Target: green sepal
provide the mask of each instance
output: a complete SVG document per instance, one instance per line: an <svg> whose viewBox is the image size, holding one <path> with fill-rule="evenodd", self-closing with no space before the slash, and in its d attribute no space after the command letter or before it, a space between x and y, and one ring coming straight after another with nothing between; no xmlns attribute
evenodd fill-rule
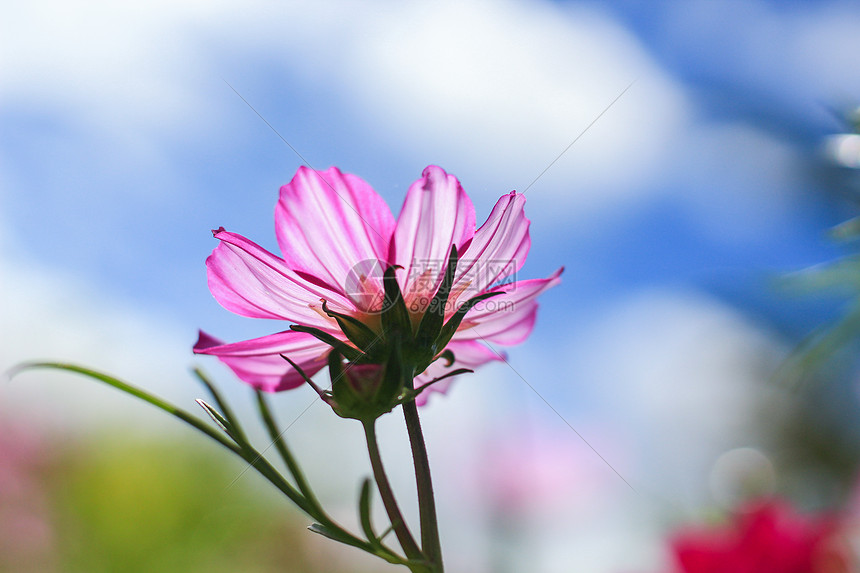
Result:
<svg viewBox="0 0 860 573"><path fill-rule="evenodd" d="M459 368L447 373L424 384L414 389L406 390L398 403L403 403L412 401L428 387L444 379L467 373L473 373L473 370L466 368Z"/></svg>
<svg viewBox="0 0 860 573"><path fill-rule="evenodd" d="M328 403L330 402L330 393L324 391L316 384L312 380L304 371L300 366L284 354L280 354L279 356L289 363L294 369L304 380L320 397L324 401Z"/></svg>
<svg viewBox="0 0 860 573"><path fill-rule="evenodd" d="M403 385L405 381L409 381L411 388L411 382L414 377L414 370L411 370L408 362L403 359L402 350L402 346L399 339L395 339L392 343L386 366L386 371L382 386L379 393L382 399L390 405L388 411L397 404L396 400L403 390Z"/></svg>
<svg viewBox="0 0 860 573"><path fill-rule="evenodd" d="M449 349L445 349L432 361L434 362L440 359L444 359L446 362L446 367L450 367L455 361L455 356L453 352Z"/></svg>
<svg viewBox="0 0 860 573"><path fill-rule="evenodd" d="M317 328L301 325L291 325L290 329L294 331L308 333L336 349L344 356L353 361L360 360L364 355L362 352L350 346L332 335Z"/></svg>
<svg viewBox="0 0 860 573"><path fill-rule="evenodd" d="M344 373L341 355L336 348L331 350L327 359L328 363L329 375L331 382L330 390L331 398L331 406L338 415L344 417L343 410L349 411L352 406L352 397L349 388L348 382L344 379Z"/></svg>
<svg viewBox="0 0 860 573"><path fill-rule="evenodd" d="M425 311L419 324L415 338L418 348L427 348L431 347L434 355L436 349L433 344L437 339L443 326L445 313L458 262L458 255L456 245L452 245L443 281Z"/></svg>
<svg viewBox="0 0 860 573"><path fill-rule="evenodd" d="M359 320L351 316L341 313L335 312L330 310L325 300L322 300L322 308L325 313L336 320L342 331L347 338L360 349L365 352L369 352L379 339L380 336Z"/></svg>
<svg viewBox="0 0 860 573"><path fill-rule="evenodd" d="M502 291L496 291L478 295L466 301L454 314L442 328L439 336L436 341L436 348L445 348L459 327L467 312L480 302L487 299L505 293Z"/></svg>
<svg viewBox="0 0 860 573"><path fill-rule="evenodd" d="M383 276L384 298L381 313L381 320L384 337L388 341L394 338L405 337L411 341L412 337L412 328L410 316L397 280L395 272L401 266L389 266L385 271Z"/></svg>
<svg viewBox="0 0 860 573"><path fill-rule="evenodd" d="M379 369L379 377L371 387L354 387L349 370L353 367L366 366L363 364L349 363L344 366L341 355L334 348L328 356L329 373L331 378L330 404L337 415L345 418L358 420L364 422L372 422L398 405L398 399L403 389L404 372L399 350L399 343L396 338L389 358L382 363L374 365Z"/></svg>

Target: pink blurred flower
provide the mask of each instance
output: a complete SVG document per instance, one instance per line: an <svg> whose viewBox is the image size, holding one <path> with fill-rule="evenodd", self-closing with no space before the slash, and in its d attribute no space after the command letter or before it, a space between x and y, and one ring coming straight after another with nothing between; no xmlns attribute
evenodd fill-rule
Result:
<svg viewBox="0 0 860 573"><path fill-rule="evenodd" d="M382 198L364 180L333 167L323 172L301 167L290 183L282 187L275 213L276 235L283 257L278 257L240 235L220 229L213 233L221 242L206 261L210 291L223 307L242 316L280 320L318 329L342 341L347 341L336 320L325 311L349 315L379 333L383 288L382 273L389 265L400 265L397 277L413 325L417 325L442 281L452 244L458 248L459 263L445 312L446 321L465 300L486 292L505 291L469 310L447 347L456 357L453 365L437 359L415 380L417 386L458 368L472 368L501 357L482 342L513 346L525 340L534 328L538 294L559 283L562 268L549 277L497 285L520 269L530 247L529 222L524 213L525 196L512 192L499 198L486 223L476 230L474 206L456 178L437 166L431 166L410 186L397 221ZM194 353L215 355L247 383L266 392L300 387L304 379L280 356L285 354L310 376L323 368L330 347L311 334L287 330L259 338L225 345L202 331ZM429 388L442 391L448 380Z"/></svg>
<svg viewBox="0 0 860 573"><path fill-rule="evenodd" d="M710 529L687 529L677 534L671 544L680 573L849 573L848 554L840 539L840 519L831 515L804 516L797 513L786 503L774 500L769 500L752 506L737 514L729 527Z"/></svg>

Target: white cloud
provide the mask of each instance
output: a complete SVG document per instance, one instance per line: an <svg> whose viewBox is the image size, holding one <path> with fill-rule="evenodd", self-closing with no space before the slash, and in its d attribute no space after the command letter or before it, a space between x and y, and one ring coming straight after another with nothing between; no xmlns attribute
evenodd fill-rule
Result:
<svg viewBox="0 0 860 573"><path fill-rule="evenodd" d="M0 258L0 301L0 372L26 361L68 362L102 371L188 407L191 398L202 394L188 372L192 359L190 349L192 333L186 333L164 316L158 316L117 299L73 275L6 258ZM164 423L169 417L99 382L68 373L34 370L4 381L0 387L0 411L3 417L62 432L103 428L106 423L121 424L126 430L163 428L175 432L180 424Z"/></svg>
<svg viewBox="0 0 860 573"><path fill-rule="evenodd" d="M430 8L420 3L405 3L378 18L358 23L355 44L345 65L353 72L344 74L367 113L369 129L381 129L411 156L437 158L461 171L477 172L479 180L489 182L494 190L526 187L632 82L636 82L535 186L533 193L551 197L555 212L568 217L591 213L593 207L615 205L648 189L651 177L666 160L667 146L687 119L683 94L649 57L631 34L606 17L583 7L563 8L541 3L471 1L467 2L441 2Z"/></svg>
<svg viewBox="0 0 860 573"><path fill-rule="evenodd" d="M686 118L683 94L646 54L633 36L616 23L590 9L511 0L393 4L336 2L295 4L159 2L131 7L98 0L74 3L44 0L16 5L0 27L0 50L11 55L0 64L0 102L56 113L88 130L102 130L134 153L158 156L148 138L157 133L188 134L203 129L225 98L213 97L213 84L226 91L218 76L225 53L250 61L279 62L335 94L359 117L365 118L374 138L419 164L438 161L460 175L487 182L493 196L512 188L524 189L630 82L637 82L538 183L533 189L584 214L597 205L615 204L646 189L649 178L665 160L665 146Z"/></svg>
<svg viewBox="0 0 860 573"><path fill-rule="evenodd" d="M196 93L193 70L202 62L194 43L194 25L219 9L219 3L187 2L154 2L132 6L100 0L73 2L41 0L7 6L0 30L0 48L6 56L0 65L0 102L32 111L39 110L62 114L69 120L108 130L136 127L167 131L179 126L187 126L186 119L197 117L206 101L205 93Z"/></svg>

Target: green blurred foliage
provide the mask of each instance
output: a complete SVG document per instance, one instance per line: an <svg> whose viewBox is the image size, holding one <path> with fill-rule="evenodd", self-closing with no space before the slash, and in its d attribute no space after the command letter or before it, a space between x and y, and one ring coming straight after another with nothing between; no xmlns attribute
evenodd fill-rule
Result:
<svg viewBox="0 0 860 573"><path fill-rule="evenodd" d="M89 573L112 572L141 573L198 572L214 573L317 572L333 570L312 564L308 544L313 534L306 530L307 520L252 471L236 479L244 468L240 463L231 463L215 448L180 442L113 436L88 443L65 446L33 478L40 482L48 504L48 520L53 530L52 556L40 555L38 568L29 568L19 563L11 571L54 571Z"/></svg>

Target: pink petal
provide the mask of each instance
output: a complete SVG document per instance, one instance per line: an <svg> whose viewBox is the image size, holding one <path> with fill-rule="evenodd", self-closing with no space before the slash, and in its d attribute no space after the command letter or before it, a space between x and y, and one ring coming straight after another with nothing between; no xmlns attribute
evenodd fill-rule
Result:
<svg viewBox="0 0 860 573"><path fill-rule="evenodd" d="M517 282L501 287L507 291L503 294L482 301L469 311L452 340L481 340L509 345L518 344L524 341L531 332L534 324L537 306L535 298L548 289L560 283L561 268L546 279L533 279Z"/></svg>
<svg viewBox="0 0 860 573"><path fill-rule="evenodd" d="M415 380L415 387L418 387L453 370L460 368L468 368L473 369L491 361L505 361L505 353L497 353L481 343L470 341L451 341L446 348L452 351L455 356L455 361L449 368L443 358L434 362L421 374ZM416 403L420 406L424 405L432 393L445 393L452 382L459 377L455 376L432 385L420 394L416 399Z"/></svg>
<svg viewBox="0 0 860 573"><path fill-rule="evenodd" d="M465 288L466 298L474 296L519 270L525 262L530 246L529 226L530 222L524 214L525 196L512 191L498 200L486 222L476 232L466 251L460 254L454 289Z"/></svg>
<svg viewBox="0 0 860 573"><path fill-rule="evenodd" d="M345 308L347 312L355 309L352 303L338 294L309 282L298 276L285 265L284 261L251 241L237 234L220 230L215 233L215 237L222 241L206 261L210 291L222 306L235 313L249 317L287 320L339 332L336 323L319 312L320 299L324 298L337 308Z"/></svg>
<svg viewBox="0 0 860 573"><path fill-rule="evenodd" d="M267 392L273 392L295 388L305 383L302 377L280 354L286 355L297 364L308 376L312 376L326 365L329 346L306 333L287 331L241 342L225 344L200 330L198 340L193 349L196 354L215 355L232 370L240 379L254 387Z"/></svg>
<svg viewBox="0 0 860 573"><path fill-rule="evenodd" d="M454 338L458 340L479 340L508 346L520 344L526 340L533 330L536 321L538 302L531 300L508 307L499 305L499 310L491 314L489 319L485 319L482 323L477 324L468 319L464 320L465 326L461 325L461 329L456 333ZM487 304L498 304L488 301ZM503 305L508 303L499 303Z"/></svg>
<svg viewBox="0 0 860 573"><path fill-rule="evenodd" d="M398 273L402 290L406 298L434 293L438 286L445 268L452 243L462 251L475 232L475 214L473 205L456 178L437 166L428 166L423 172L422 177L410 186L399 216L394 234L391 262L403 266L404 270Z"/></svg>
<svg viewBox="0 0 860 573"><path fill-rule="evenodd" d="M277 239L287 265L299 273L312 277L332 290L351 297L362 307L368 304L358 277L366 272L355 265L368 265L377 261L387 262L389 246L396 225L388 205L365 181L351 174L343 174L335 167L322 171L315 171L301 166L291 182L282 187L275 214ZM381 281L374 287L381 292Z"/></svg>

